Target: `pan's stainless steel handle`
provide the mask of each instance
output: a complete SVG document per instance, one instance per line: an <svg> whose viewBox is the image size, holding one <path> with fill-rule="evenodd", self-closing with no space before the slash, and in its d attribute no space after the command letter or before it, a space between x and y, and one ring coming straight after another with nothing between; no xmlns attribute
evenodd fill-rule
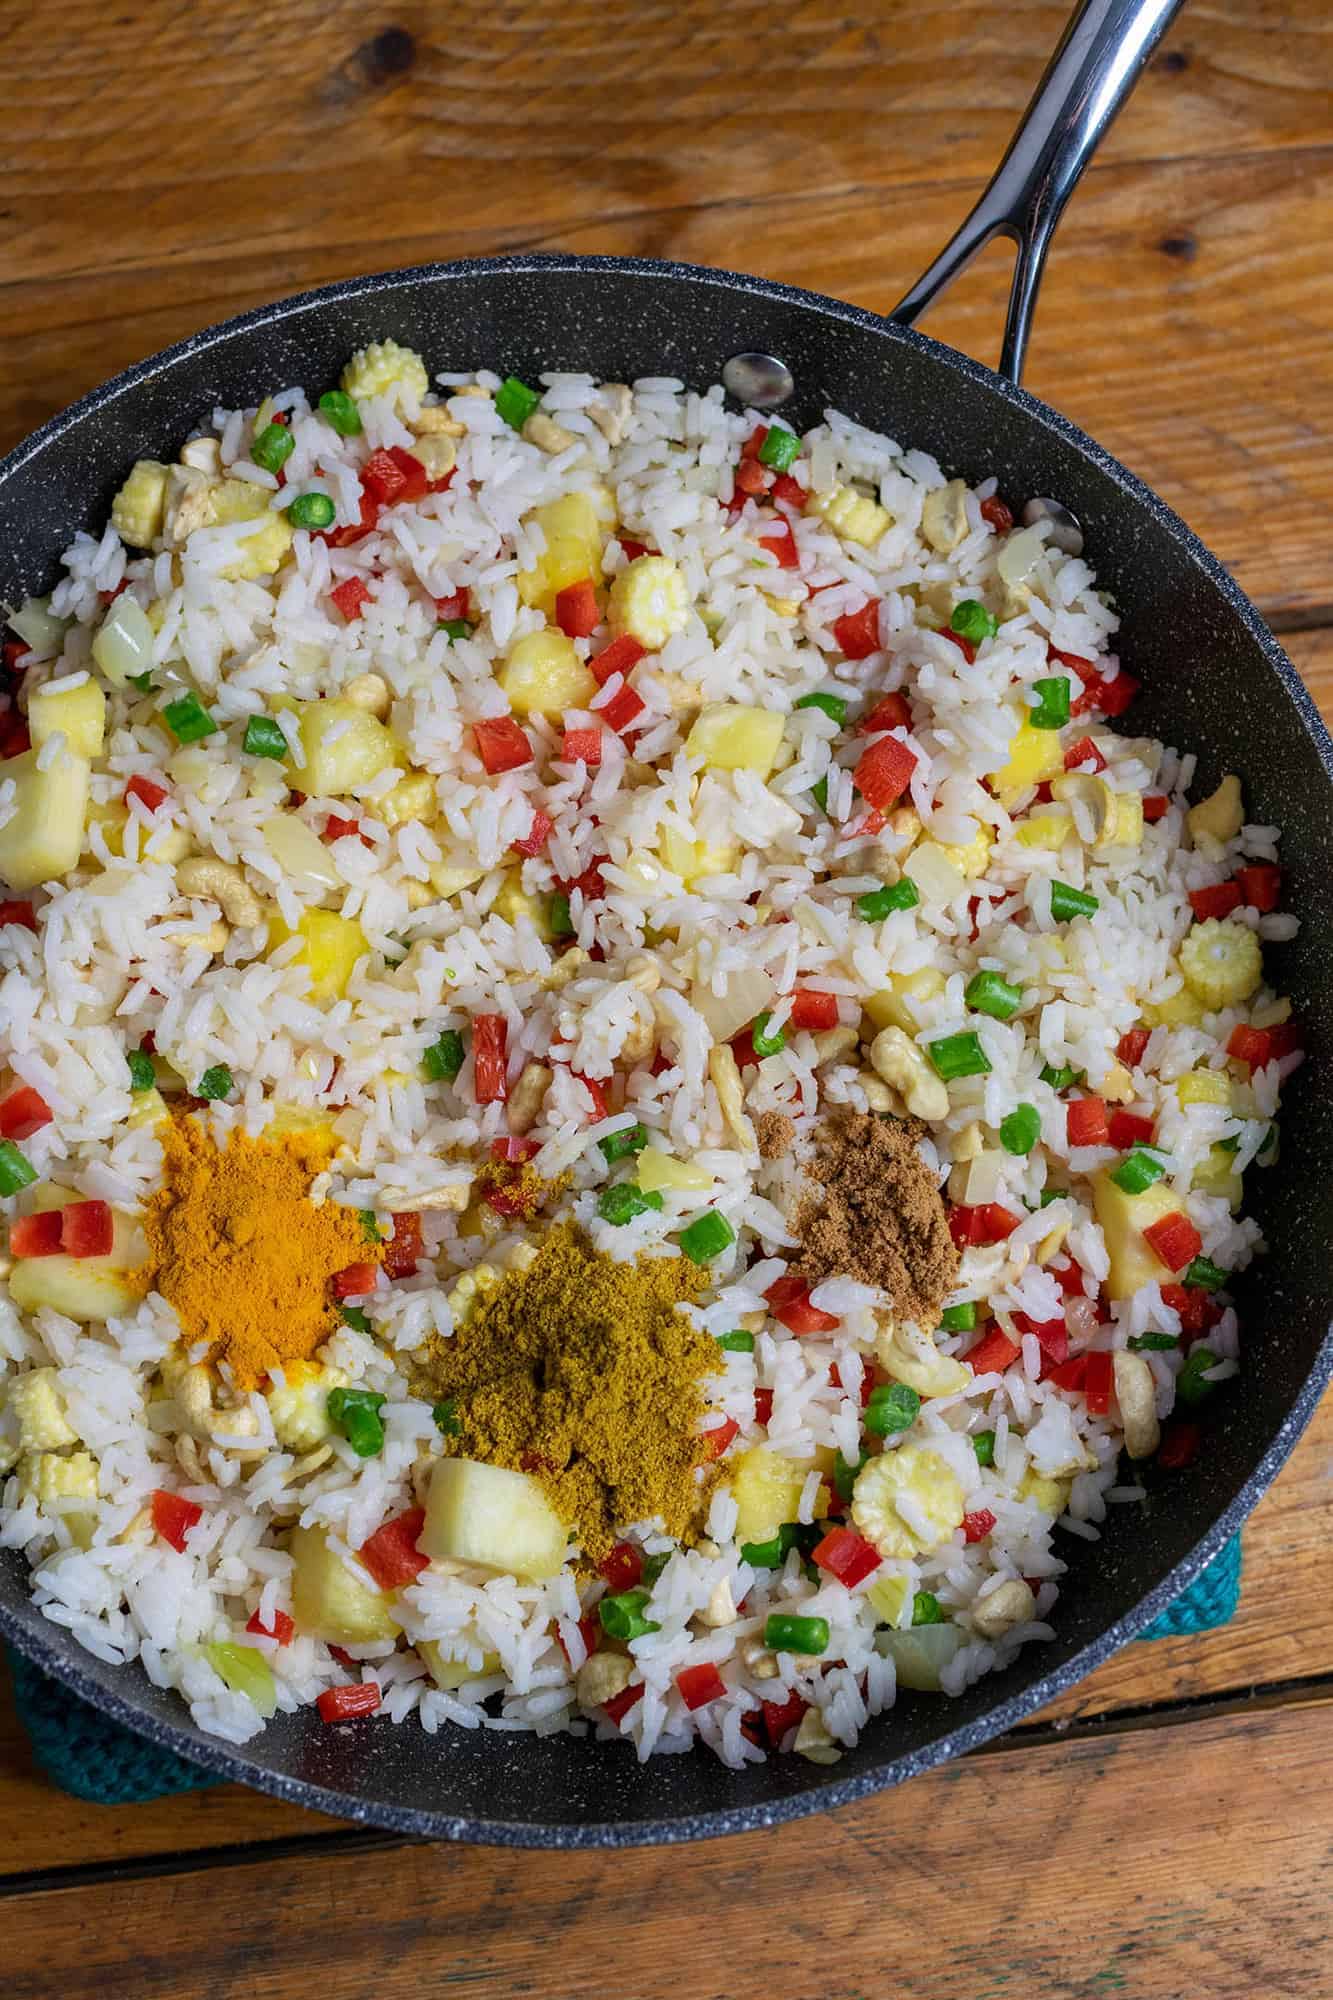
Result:
<svg viewBox="0 0 1333 2000"><path fill-rule="evenodd" d="M1010 236L1017 248L999 370L1015 383L1020 380L1038 287L1050 239L1064 207L1083 170L1183 0L1085 0L1070 21L993 179L953 238L889 316L899 324L912 325L981 249L998 235Z"/></svg>

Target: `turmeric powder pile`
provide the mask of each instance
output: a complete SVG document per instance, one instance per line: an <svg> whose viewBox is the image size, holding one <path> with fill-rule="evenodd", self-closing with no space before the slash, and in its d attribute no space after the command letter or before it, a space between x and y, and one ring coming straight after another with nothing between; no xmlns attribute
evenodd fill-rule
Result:
<svg viewBox="0 0 1333 2000"><path fill-rule="evenodd" d="M706 1489L695 1476L704 1455L698 1433L705 1406L701 1379L718 1367L716 1343L676 1308L698 1295L705 1278L684 1258L648 1258L625 1264L593 1250L577 1226L565 1223L548 1231L533 1261L482 1295L450 1337L433 1336L427 1345L419 1393L453 1401L457 1430L445 1443L460 1455L535 1475L594 1563L611 1548L618 1526L661 1515L668 1533L685 1540L696 1531Z"/></svg>
<svg viewBox="0 0 1333 2000"><path fill-rule="evenodd" d="M308 1199L312 1179L328 1164L330 1141L318 1131L287 1133L280 1140L252 1139L237 1131L220 1150L206 1126L194 1117L178 1117L162 1124L164 1185L148 1202L143 1222L150 1255L141 1275L176 1308L185 1342L209 1341L211 1362L227 1362L239 1389L259 1387L269 1370L313 1355L338 1323L329 1282L334 1273L356 1263L378 1263L383 1252L368 1236L356 1211L329 1201L318 1207Z"/></svg>

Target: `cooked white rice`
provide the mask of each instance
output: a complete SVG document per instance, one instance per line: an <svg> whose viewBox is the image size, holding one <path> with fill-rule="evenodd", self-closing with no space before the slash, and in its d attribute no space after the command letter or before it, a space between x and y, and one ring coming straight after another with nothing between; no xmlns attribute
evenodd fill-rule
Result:
<svg viewBox="0 0 1333 2000"><path fill-rule="evenodd" d="M1115 617L1086 562L1040 545L1016 598L996 573L1006 540L981 514L996 481L961 496L966 524L947 555L922 538L922 504L945 483L938 464L831 411L805 439L793 475L816 496L855 481L890 517L873 547L845 540L815 510L788 513L800 566L782 569L757 543L759 503L726 509L753 416L666 378L637 383L620 437L590 376L543 376L544 405L573 441L544 453L455 378L430 394L462 426L453 481L343 548L300 530L277 577L224 579L253 522L198 526L183 546L132 554L114 530L75 538L46 621L28 616L26 690L85 669L111 593L125 586L155 626L153 695L111 687L108 742L91 779L94 805L113 809L136 773L163 783L191 848L234 863L290 926L314 903L361 923L368 945L344 999L312 1003L295 942L266 954L264 929L234 928L220 954L178 943L222 916L144 849L159 819L134 799L118 840L95 818L79 866L34 895L36 926L0 930L0 1023L12 1081L37 1089L55 1116L21 1146L42 1180L131 1211L158 1182L161 1152L151 1123L133 1124L125 1057L148 1032L187 1084L226 1064L238 1089L208 1112L215 1133L263 1131L276 1103L328 1111L343 1148L320 1194L385 1212L474 1169L506 1126L504 1104L477 1105L470 1058L454 1085L420 1082L423 1050L480 1012L506 1017L510 1084L533 1059L556 1069L536 1125L539 1170L572 1174L566 1208L612 1256L652 1254L706 1208L726 1218L736 1239L714 1262L701 1322L719 1335L757 1313L754 1352L720 1353L714 1400L738 1428L729 1458L760 1442L808 1468L797 1516L810 1521L834 1450L855 1462L863 1442L857 1391L890 1303L844 1274L816 1294L838 1330L800 1340L765 1313L763 1293L787 1268L793 1194L821 1109L883 1103L858 1051L827 1063L805 1029L746 1074L746 1114L789 1113L795 1153L768 1163L723 1120L707 1061L721 1012L785 1020L796 985L836 994L844 1023L904 974L937 971L914 1040L975 1031L990 1071L955 1082L922 1150L956 1199L996 1202L1022 1219L1005 1242L966 1250L954 1305L979 1300L1020 1350L1012 1364L931 1399L888 1450L927 1445L992 1529L933 1542L918 1499L901 1506L923 1546L850 1590L792 1552L771 1572L743 1560L730 1490L719 1487L700 1548L678 1549L650 1523L622 1524L629 1540L668 1555L631 1657L644 1694L617 1724L578 1701L579 1619L604 1588L569 1567L547 1583L433 1565L399 1599L403 1639L353 1650L394 1722L626 1735L642 1757L703 1741L731 1766L765 1756L757 1704L802 1695L838 1746L891 1705L912 1619L936 1603L957 1648L939 1672L949 1695L1051 1635L1062 1573L1057 1529L1093 1538L1109 1504L1144 1492L1120 1467L1120 1418L1044 1378L1041 1342L1014 1324L1062 1318L1069 1256L1095 1296L1109 1271L1088 1177L1117 1160L1106 1145L1069 1152L1062 1096L1041 1074L1067 1066L1153 1120L1168 1183L1214 1264L1235 1273L1262 1248L1257 1227L1194 1179L1232 1138L1237 1176L1261 1153L1293 1053L1252 1074L1226 1059L1232 1028L1281 1013L1271 990L1154 1031L1127 1081L1115 1068L1120 1038L1183 991L1177 950L1192 922L1188 894L1276 856L1275 828L1191 840L1185 818L1193 758L1089 718L1060 732L1096 738L1112 790L1168 801L1136 846L1026 846L1034 787L1000 801L982 781L1006 764L1019 692L1053 673L1052 647L1115 675ZM342 1327L321 1358L386 1396L384 1452L362 1461L339 1436L313 1473L275 1436L266 1395L252 1393L194 1440L160 1374L180 1328L161 1296L102 1324L1 1302L0 1543L27 1556L36 1604L92 1652L178 1689L200 1727L241 1743L263 1724L200 1650L290 1606L290 1526L324 1526L347 1556L406 1506L441 1443L429 1406L411 1396L400 1359L451 1329L450 1288L480 1258L501 1267L515 1237L460 1235L453 1211L424 1217L433 1263L366 1300L372 1334ZM560 721L522 717L537 758L497 778L482 769L471 725L509 712L495 672L517 639L543 625L515 582L543 553L538 505L599 484L612 490L619 531L677 563L692 603L688 621L630 677L647 710L632 751L608 728L598 769L556 762ZM376 813L404 769L290 809L318 835L330 814L357 817L362 835L327 846L336 888L286 876L260 831L303 774L288 702L333 695L368 672L384 678L410 766L433 779L429 810L392 829ZM418 395L393 384L361 402L362 435L340 439L296 386L274 397L295 441L282 486L251 460L256 412L215 410L203 427L231 474L291 496L329 493L341 526L358 520L359 470L372 450L415 443ZM894 689L911 697L912 822L867 834L852 783L863 698ZM660 1148L707 1170L712 1184L615 1228L597 1214L608 1171L596 1139L637 1119ZM48 1368L76 1449L95 1459L96 1503L42 1502L38 1444L21 1429L12 1387ZM774 772L702 770L683 744L699 704L724 701L783 713L786 741ZM984 873L874 923L857 909L924 840L965 847L986 830ZM348 1681L348 1667L299 1629L289 1645L248 1637L271 1661L281 1711ZM1093 1350L1181 1332L1161 1279L1102 1307ZM774 1607L828 1620L823 1659L765 1651L765 1622ZM157 1488L178 1490L204 1510L182 1553L155 1537L143 1511ZM161 722L163 700L193 688L223 728L181 749ZM605 895L569 891L574 937L550 943L538 922L547 895L601 861ZM937 627L962 598L1007 614L973 659ZM978 969L1000 971L1025 997L1009 1022L974 1012L963 991ZM245 719L271 712L286 731L294 768L240 754ZM684 883L662 859L663 831L717 850L722 870ZM877 598L880 649L846 660L833 626ZM1032 1586L1019 1620L987 1639L984 1600L1017 1578ZM1237 1323L1224 1291L1208 1338L1219 1382L1236 1369ZM1020 1103L1040 1113L1040 1140L1026 1157L999 1145L999 1123ZM719 1668L726 1693L691 1713L675 1677L704 1662ZM1200 1068L1229 1075L1230 1102L1180 1104L1177 1080ZM1148 1350L1159 1419L1173 1410L1180 1347ZM1096 913L1067 925L1051 915L1051 879L1095 893ZM415 1642L432 1641L476 1677L437 1687ZM617 1086L619 1110L593 1124L577 1072ZM463 590L477 625L452 644L435 605ZM446 901L420 890L445 855L473 877ZM362 616L344 620L329 590L355 576L371 586ZM537 807L554 823L545 852L513 868ZM1232 920L1278 939L1295 921L1243 907ZM848 726L797 699L817 689L848 698ZM658 1075L642 1053L644 1023L674 1058ZM727 1587L740 1614L718 1625L699 1618ZM895 1622L865 1593L900 1578ZM592 728L614 682L566 726ZM965 1353L975 1336L943 1333L939 1353ZM993 1464L981 1465L971 1437L993 1432ZM605 577L629 560L608 532ZM832 1755L807 1724L800 1748Z"/></svg>

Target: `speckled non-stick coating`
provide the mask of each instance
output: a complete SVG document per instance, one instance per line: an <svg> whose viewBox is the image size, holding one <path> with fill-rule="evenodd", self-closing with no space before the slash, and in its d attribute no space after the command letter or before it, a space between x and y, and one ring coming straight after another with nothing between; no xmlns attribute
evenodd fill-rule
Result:
<svg viewBox="0 0 1333 2000"><path fill-rule="evenodd" d="M953 351L843 303L732 274L640 260L526 257L422 268L353 281L251 313L156 356L65 412L0 464L0 594L11 601L53 582L56 556L77 527L98 528L127 465L139 454L171 457L184 433L215 405L238 406L286 384L329 385L352 347L388 334L423 351L433 368L495 367L531 379L543 368L587 369L612 380L673 373L702 388L738 350L768 350L791 365L798 394L783 416L809 424L831 403L977 480L994 472L1008 498L1060 497L1083 521L1089 555L1122 612L1121 655L1146 684L1131 723L1198 752L1205 786L1228 768L1244 774L1250 817L1282 824L1289 899L1305 921L1301 939L1268 957L1309 1031L1310 1061L1290 1091L1279 1166L1249 1178L1273 1251L1240 1286L1246 1373L1222 1398L1204 1455L1187 1473L1155 1477L1145 1507L1114 1509L1101 1544L1060 1538L1070 1568L1057 1612L1058 1637L951 1702L908 1694L833 1768L788 1758L733 1774L703 1752L637 1764L628 1746L450 1730L429 1738L413 1723L324 1727L312 1712L279 1719L245 1749L231 1750L195 1730L175 1697L93 1659L31 1610L20 1560L0 1560L0 1629L22 1651L121 1721L208 1768L303 1804L411 1834L531 1846L617 1846L746 1830L848 1802L984 1742L1077 1681L1163 1609L1238 1528L1297 1440L1333 1368L1333 1128L1320 1087L1331 1029L1326 954L1333 908L1333 747L1291 665L1230 577L1158 498L1059 415Z"/></svg>

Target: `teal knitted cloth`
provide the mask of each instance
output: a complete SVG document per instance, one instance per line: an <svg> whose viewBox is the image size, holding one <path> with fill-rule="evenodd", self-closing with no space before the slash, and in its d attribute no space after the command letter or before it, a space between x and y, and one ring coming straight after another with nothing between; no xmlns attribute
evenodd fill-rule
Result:
<svg viewBox="0 0 1333 2000"><path fill-rule="evenodd" d="M12 1652L9 1661L18 1707L40 1766L57 1786L76 1797L98 1804L136 1803L218 1783L218 1779L118 1725ZM1241 1545L1237 1537L1142 1636L1148 1640L1214 1629L1230 1621L1238 1605L1241 1571Z"/></svg>

